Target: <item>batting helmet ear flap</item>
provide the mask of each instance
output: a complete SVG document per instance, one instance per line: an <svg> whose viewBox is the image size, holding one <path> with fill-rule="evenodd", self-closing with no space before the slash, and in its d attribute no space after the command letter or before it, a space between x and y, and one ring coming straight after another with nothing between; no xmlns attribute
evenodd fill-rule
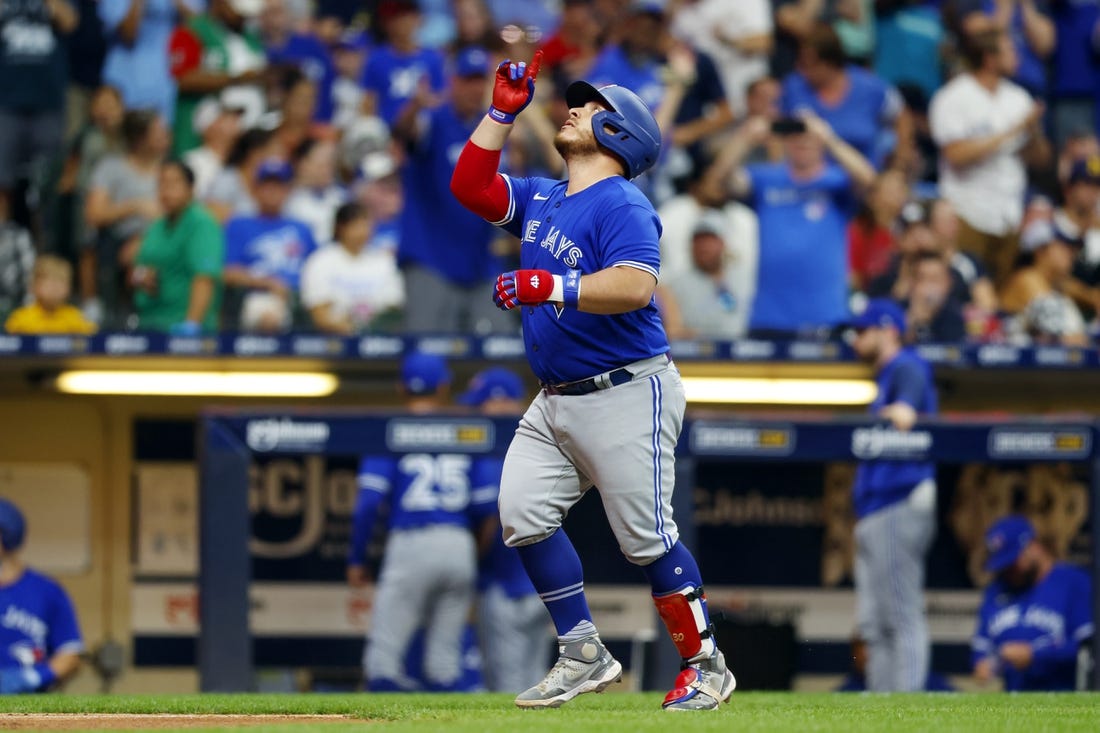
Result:
<svg viewBox="0 0 1100 733"><path fill-rule="evenodd" d="M661 143L661 133L654 117L642 99L625 87L610 85L597 89L587 82L575 81L566 90L566 101L570 108L581 107L591 101L597 101L608 109L596 113L592 118L593 134L598 145L624 163L627 178L634 178L652 167L659 158Z"/></svg>

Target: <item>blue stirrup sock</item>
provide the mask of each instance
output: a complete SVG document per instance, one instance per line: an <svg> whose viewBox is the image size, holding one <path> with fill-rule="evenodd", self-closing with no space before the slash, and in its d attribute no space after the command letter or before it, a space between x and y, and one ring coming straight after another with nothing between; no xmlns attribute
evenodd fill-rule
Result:
<svg viewBox="0 0 1100 733"><path fill-rule="evenodd" d="M582 565L574 547L563 529L559 528L547 538L536 543L517 547L527 573L553 620L560 641L572 641L597 633L584 594Z"/></svg>

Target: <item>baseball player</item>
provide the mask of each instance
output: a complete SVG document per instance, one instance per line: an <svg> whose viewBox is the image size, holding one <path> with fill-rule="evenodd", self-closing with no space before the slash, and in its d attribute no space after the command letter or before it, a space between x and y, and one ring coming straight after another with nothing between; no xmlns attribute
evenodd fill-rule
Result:
<svg viewBox="0 0 1100 733"><path fill-rule="evenodd" d="M506 546L502 538L497 507L503 459L494 456L479 459L475 464L473 498L480 509L477 526L480 564L478 578L478 623L485 687L491 691L521 692L541 681L550 660L550 618L523 566L517 550ZM524 385L518 374L502 367L490 367L473 376L466 391L456 400L459 404L475 407L484 415L520 415L526 406Z"/></svg>
<svg viewBox="0 0 1100 733"><path fill-rule="evenodd" d="M543 387L522 418L504 461L499 508L506 545L518 548L525 568L554 621L559 641L559 659L543 680L515 698L520 707L557 707L583 692L600 691L621 678L622 667L601 642L586 600L580 558L560 525L566 513L593 485L598 488L606 514L626 558L643 569L651 585L656 607L685 663L663 705L668 710L715 709L731 695L736 683L717 647L696 560L679 541L671 505L674 476L674 454L686 405L682 382L668 355L669 346L653 298L659 271L660 222L650 203L629 180L657 162L662 134L647 107L630 89L612 85L598 89L580 80L567 88L568 118L554 139L570 173L567 181L499 175L500 153L518 115L531 101L542 54L537 53L531 64L504 62L497 68L491 106L462 152L452 178L451 191L469 209L521 239L521 268L498 276L494 298L501 310L521 309L527 359Z"/></svg>
<svg viewBox="0 0 1100 733"><path fill-rule="evenodd" d="M476 551L469 518L472 457L464 454L411 453L403 455L368 455L361 461L358 496L354 513L348 564L348 581L354 588L367 586L366 552L381 504L388 504L388 534L374 600L369 637L364 659L368 691L406 691L418 689L420 684L407 673L404 662L408 648L420 628L425 628L423 673L430 691L458 690L463 682L462 639L475 593ZM415 352L402 361L402 384L407 396L405 409L414 414L430 414L442 406L451 377L442 357Z"/></svg>
<svg viewBox="0 0 1100 733"><path fill-rule="evenodd" d="M928 674L930 647L923 597L925 556L934 537L936 496L935 465L927 461L867 460L859 464L853 488L853 502L857 519L855 527L855 579L859 633L868 647L867 688L871 691L922 691ZM902 347L901 338L906 329L904 311L890 299L873 299L851 325L858 334L852 346L860 359L874 367L879 394L870 406L871 413L888 421L896 430L909 431L920 415L935 414L939 405L929 365L916 353Z"/></svg>
<svg viewBox="0 0 1100 733"><path fill-rule="evenodd" d="M1009 691L1047 691L1076 689L1078 646L1094 633L1091 584L1088 574L1064 562L1056 562L1050 550L1036 539L1035 528L1025 516L1011 515L998 520L986 533L987 558L985 569L996 576L994 581L986 588L972 645L974 674L982 683L997 675L1003 676L1005 689Z"/></svg>
<svg viewBox="0 0 1100 733"><path fill-rule="evenodd" d="M25 566L21 558L20 549L24 541L26 524L23 515L16 505L7 499L0 499L0 695L44 691L75 673L79 666L83 644L72 603L64 590L56 581Z"/></svg>

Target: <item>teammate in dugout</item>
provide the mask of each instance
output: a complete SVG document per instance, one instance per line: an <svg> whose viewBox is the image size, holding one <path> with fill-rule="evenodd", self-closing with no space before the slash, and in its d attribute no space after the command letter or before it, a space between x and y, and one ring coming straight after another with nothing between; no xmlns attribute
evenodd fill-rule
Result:
<svg viewBox="0 0 1100 733"><path fill-rule="evenodd" d="M868 648L867 687L871 692L924 690L929 668L930 640L923 596L925 558L934 536L936 520L935 465L927 461L875 459L859 463L853 488L853 503L857 518L855 529L855 579L858 629ZM895 430L910 431L919 415L935 414L939 405L929 365L916 352L903 348L901 339L906 330L904 311L890 299L872 299L850 325L858 334L852 346L858 357L875 369L878 395L869 408L872 414L887 421Z"/></svg>
<svg viewBox="0 0 1100 733"><path fill-rule="evenodd" d="M633 91L614 85L597 89L579 80L566 89L569 117L554 139L570 173L567 181L499 175L500 153L520 112L532 101L541 55L537 52L531 64L504 62L497 68L491 106L459 157L451 183L452 192L468 208L521 239L521 269L499 275L494 298L501 310L521 309L527 359L543 386L520 421L504 462L499 504L504 540L518 549L526 571L551 615L559 638L559 659L543 680L515 698L519 707L557 707L584 692L601 691L621 678L622 667L601 642L585 597L581 561L560 523L586 490L597 485L608 520L627 559L645 570L656 605L684 662L662 706L668 710L714 710L731 695L736 683L717 647L697 563L679 539L670 504L674 480L674 455L685 407L683 384L668 355L669 346L653 297L658 278L661 223L650 203L629 180L657 162L662 135L651 113Z"/></svg>
<svg viewBox="0 0 1100 733"><path fill-rule="evenodd" d="M472 508L475 518L479 557L477 620L485 687L492 692L519 692L541 681L550 659L550 617L525 571L517 549L505 546L497 510L503 456L480 456L473 468ZM467 390L455 400L460 404L476 408L480 414L488 416L519 416L527 405L523 381L517 373L502 367L490 367L473 376Z"/></svg>
<svg viewBox="0 0 1100 733"><path fill-rule="evenodd" d="M0 694L14 694L44 691L72 676L79 667L83 644L72 603L64 590L52 579L25 566L20 551L26 533L26 524L22 513L16 505L7 499L0 499Z"/></svg>
<svg viewBox="0 0 1100 733"><path fill-rule="evenodd" d="M475 596L476 566L475 540L471 530L472 516L484 513L471 505L470 479L473 461L469 454L423 452L398 455L383 453L367 455L362 460L359 475L359 491L353 515L347 574L349 585L363 588L371 583L366 568L366 553L382 503L388 505L388 533L371 616L369 639L364 658L367 689L372 692L433 691L463 691L468 688L463 661L467 621ZM402 387L406 395L405 411L413 415L429 415L441 409L449 390L450 372L442 357L416 351L403 359L401 370ZM423 657L419 677L406 661L419 631L423 630Z"/></svg>
<svg viewBox="0 0 1100 733"><path fill-rule="evenodd" d="M972 644L972 653L975 677L983 683L1001 675L1007 691L1048 691L1076 689L1079 646L1094 633L1091 583L1087 572L1063 562L1057 562L1049 549L1036 538L1035 528L1027 518L1019 515L1009 515L995 522L986 533L987 560L984 568L996 577L985 591Z"/></svg>

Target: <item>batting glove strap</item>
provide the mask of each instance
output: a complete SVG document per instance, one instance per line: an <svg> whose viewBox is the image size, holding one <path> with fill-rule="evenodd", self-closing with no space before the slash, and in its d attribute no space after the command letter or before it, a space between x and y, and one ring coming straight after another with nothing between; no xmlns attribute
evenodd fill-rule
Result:
<svg viewBox="0 0 1100 733"><path fill-rule="evenodd" d="M489 108L487 113L490 118L495 121L502 124L514 124L517 115L514 113L509 113L501 110L491 105Z"/></svg>

